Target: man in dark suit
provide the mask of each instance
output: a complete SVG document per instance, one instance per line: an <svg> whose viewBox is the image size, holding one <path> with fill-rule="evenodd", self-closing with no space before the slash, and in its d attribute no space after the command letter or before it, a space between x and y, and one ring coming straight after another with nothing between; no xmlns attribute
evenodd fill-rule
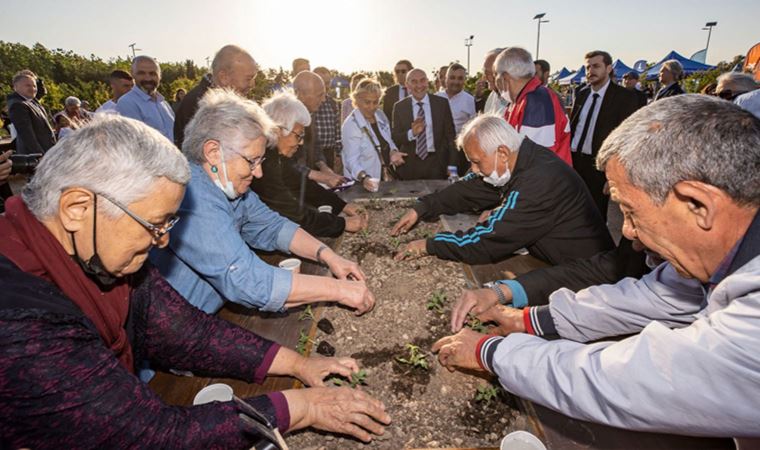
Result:
<svg viewBox="0 0 760 450"><path fill-rule="evenodd" d="M646 93L638 89L637 85L639 81L639 76L638 72L634 71L630 71L623 76L623 86L630 91L634 93L639 101L639 107L646 106L648 101Z"/></svg>
<svg viewBox="0 0 760 450"><path fill-rule="evenodd" d="M392 114L395 103L409 95L405 85L407 73L413 69L412 63L407 60L399 60L394 67L394 78L397 84L390 87L386 90L382 99L383 110L389 120L392 120Z"/></svg>
<svg viewBox="0 0 760 450"><path fill-rule="evenodd" d="M44 153L55 144L55 136L48 120L46 112L41 104L35 98L38 92L36 75L27 69L16 74L13 79L14 92L7 97L9 117L17 133L16 144L16 154L40 154Z"/></svg>
<svg viewBox="0 0 760 450"><path fill-rule="evenodd" d="M396 162L396 174L401 180L422 179L446 179L448 165L456 166L458 160L454 143L455 131L451 110L447 99L437 96L428 96L428 78L422 69L413 69L406 75L406 86L411 95L397 102L393 108L392 119L392 138L403 157L403 163ZM392 160L399 160L391 156Z"/></svg>
<svg viewBox="0 0 760 450"><path fill-rule="evenodd" d="M587 185L594 201L603 217L607 217L608 196L603 191L606 180L604 173L596 169L595 162L596 156L604 140L618 125L641 106L635 94L614 83L610 77L613 72L611 56L605 51L592 51L585 55L586 78L589 84L577 93L571 116L571 128L572 138L571 143L573 166Z"/></svg>

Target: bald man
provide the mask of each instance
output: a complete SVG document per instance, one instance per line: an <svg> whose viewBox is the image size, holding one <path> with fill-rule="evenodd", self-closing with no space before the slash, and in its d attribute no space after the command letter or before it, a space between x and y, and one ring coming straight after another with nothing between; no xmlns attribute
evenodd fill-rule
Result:
<svg viewBox="0 0 760 450"><path fill-rule="evenodd" d="M442 97L428 95L429 82L425 72L419 68L410 70L406 75L406 88L411 95L394 104L392 118L392 138L404 157L403 163L397 164L395 169L397 177L403 180L420 179L447 179L447 166L457 166L458 156L454 143L455 129L448 100Z"/></svg>
<svg viewBox="0 0 760 450"><path fill-rule="evenodd" d="M246 97L255 86L255 79L258 72L258 65L252 56L245 50L235 45L226 45L217 52L211 66L212 72L205 75L197 85L185 95L177 109L174 125L174 139L177 146L181 148L184 138L184 129L194 115L198 107L198 103L205 93L212 88L230 88Z"/></svg>

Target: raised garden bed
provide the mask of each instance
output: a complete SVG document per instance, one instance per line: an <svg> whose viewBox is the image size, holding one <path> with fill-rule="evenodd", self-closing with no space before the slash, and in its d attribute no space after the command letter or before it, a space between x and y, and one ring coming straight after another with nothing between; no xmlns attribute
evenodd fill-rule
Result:
<svg viewBox="0 0 760 450"><path fill-rule="evenodd" d="M368 278L370 287L378 300L372 312L358 318L349 311L338 307L323 308L322 318L330 322L334 330L330 335L318 327L307 347L315 351L318 345L328 341L338 355L348 355L357 359L366 371L363 389L384 402L393 422L384 435L365 445L358 441L309 430L295 433L287 438L292 449L349 449L356 448L379 449L472 447L497 447L501 438L510 431L529 428L527 416L519 410L516 401L489 380L443 369L429 352L434 341L450 333L449 322L451 308L467 282L460 264L429 257L399 263L392 259L393 254L408 241L432 235L440 229L440 223L421 223L408 234L397 239L389 235L390 228L410 205L408 201L385 201L376 199L364 203L370 214L369 232L343 236L337 252L359 261ZM313 327L313 319L304 316L303 327L306 332ZM416 346L412 355L409 345Z"/></svg>

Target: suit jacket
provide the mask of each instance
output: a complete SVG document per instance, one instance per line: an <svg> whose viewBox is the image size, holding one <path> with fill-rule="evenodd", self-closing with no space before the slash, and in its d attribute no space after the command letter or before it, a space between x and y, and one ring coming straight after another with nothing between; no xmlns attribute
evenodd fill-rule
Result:
<svg viewBox="0 0 760 450"><path fill-rule="evenodd" d="M655 96L654 100L658 100L664 98L673 96L683 94L685 93L679 83L674 83L669 86L664 87L659 90Z"/></svg>
<svg viewBox="0 0 760 450"><path fill-rule="evenodd" d="M203 77L199 83L186 94L175 110L174 133L174 137L175 145L181 149L184 139L184 132L185 128L195 114L198 108L198 104L200 100L211 87L211 80L209 75Z"/></svg>
<svg viewBox="0 0 760 450"><path fill-rule="evenodd" d="M400 85L396 84L388 88L385 92L382 99L382 104L383 112L385 113L389 120L392 119L392 115L394 106L399 100Z"/></svg>
<svg viewBox="0 0 760 450"><path fill-rule="evenodd" d="M592 156L596 156L603 142L614 129L641 106L640 101L636 94L611 81L604 96L594 128L592 140ZM582 132L583 124L579 124L580 113L586 100L591 93L591 86L587 85L578 91L571 113L571 131L573 138L576 132Z"/></svg>
<svg viewBox="0 0 760 450"><path fill-rule="evenodd" d="M436 151L429 154L424 161L419 159L416 154L416 139L409 140L408 135L413 119L412 97L410 96L397 102L393 108L392 131L392 139L400 151L407 154L404 165L397 167L396 172L400 179L404 180L415 179L443 179L447 177L446 166L451 165L458 165L458 157L454 141L456 135L450 106L447 99L434 95L428 94L429 98L433 128L433 146Z"/></svg>
<svg viewBox="0 0 760 450"><path fill-rule="evenodd" d="M44 153L54 145L56 141L54 133L47 118L47 114L41 104L34 99L28 100L15 92L7 96L7 102L10 120L14 126L17 133L16 144L16 153L21 154L40 154Z"/></svg>

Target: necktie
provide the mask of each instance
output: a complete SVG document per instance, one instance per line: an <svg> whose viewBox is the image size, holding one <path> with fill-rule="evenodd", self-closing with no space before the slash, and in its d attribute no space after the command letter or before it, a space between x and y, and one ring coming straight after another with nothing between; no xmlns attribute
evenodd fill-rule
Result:
<svg viewBox="0 0 760 450"><path fill-rule="evenodd" d="M423 131L417 136L416 141L416 153L418 157L423 161L428 156L426 131L423 127ZM417 102L419 109L417 116L417 119L425 119L425 114L423 104L422 102Z"/></svg>
<svg viewBox="0 0 760 450"><path fill-rule="evenodd" d="M591 106L587 114L582 133L578 142L576 151L583 153L582 152L583 146L589 129L599 94L595 93L594 92L592 101Z"/></svg>

